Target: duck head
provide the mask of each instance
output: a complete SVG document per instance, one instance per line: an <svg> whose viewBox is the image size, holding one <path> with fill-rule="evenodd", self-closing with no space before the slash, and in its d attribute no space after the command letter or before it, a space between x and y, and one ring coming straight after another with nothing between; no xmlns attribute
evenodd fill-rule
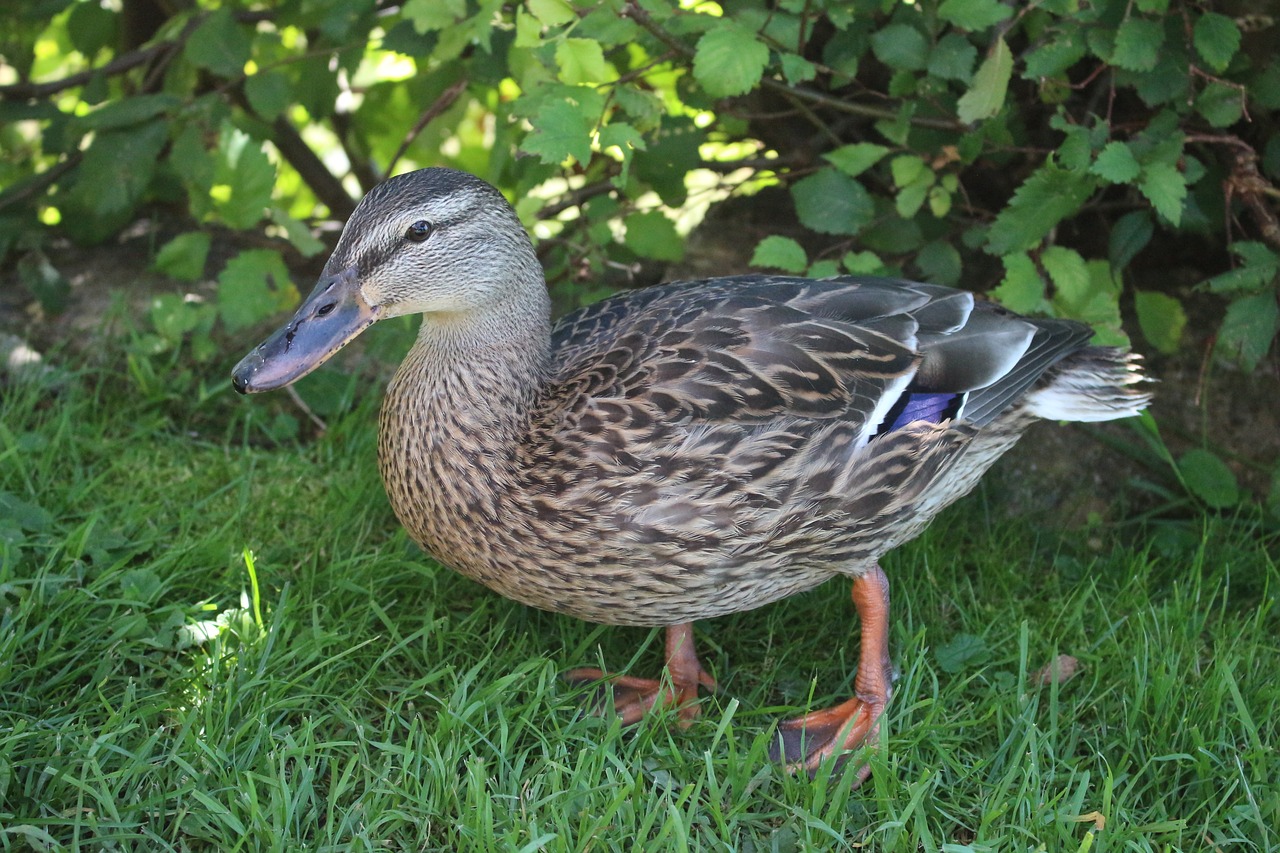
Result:
<svg viewBox="0 0 1280 853"><path fill-rule="evenodd" d="M529 238L509 204L495 188L473 175L451 169L429 168L395 177L374 188L358 203L315 287L288 322L246 356L232 371L232 385L242 395L281 388L309 374L377 320L421 312L438 323L504 314L503 307L518 302L545 301L545 284Z"/></svg>

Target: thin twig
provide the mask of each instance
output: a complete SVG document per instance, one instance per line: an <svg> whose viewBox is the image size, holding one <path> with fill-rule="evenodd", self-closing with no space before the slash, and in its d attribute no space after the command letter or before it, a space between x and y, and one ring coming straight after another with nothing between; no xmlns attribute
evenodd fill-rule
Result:
<svg viewBox="0 0 1280 853"><path fill-rule="evenodd" d="M408 148L429 123L453 105L469 83L468 78L463 77L446 88L423 113L404 139L388 163L386 169L386 174L392 174L399 159L404 155Z"/></svg>

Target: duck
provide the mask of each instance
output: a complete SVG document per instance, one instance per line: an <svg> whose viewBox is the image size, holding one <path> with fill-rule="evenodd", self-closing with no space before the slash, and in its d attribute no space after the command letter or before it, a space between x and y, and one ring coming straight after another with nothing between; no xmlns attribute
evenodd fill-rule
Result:
<svg viewBox="0 0 1280 853"><path fill-rule="evenodd" d="M606 685L624 725L668 709L687 727L700 712L700 691L718 689L695 649L693 622L765 606L839 576L849 582L862 640L851 698L778 724L769 756L797 773L860 754L856 784L866 779L896 675L889 651L890 584L881 564L884 554L919 534L939 511L973 489L983 474L1036 421L1104 421L1137 415L1150 401L1138 355L1122 348L1092 345L1093 329L1074 320L1023 317L961 289L904 280L857 275L820 279L756 273L663 284L619 293L553 321L545 277L529 235L501 191L469 173L434 166L396 176L373 188L357 205L312 291L289 320L234 367L231 385L244 395L282 388L314 370L376 321L421 314L419 334L387 387L379 419L378 461L389 502L408 535L438 562L519 603L597 623L665 628L665 674L653 679L581 667L564 674L570 683Z"/></svg>

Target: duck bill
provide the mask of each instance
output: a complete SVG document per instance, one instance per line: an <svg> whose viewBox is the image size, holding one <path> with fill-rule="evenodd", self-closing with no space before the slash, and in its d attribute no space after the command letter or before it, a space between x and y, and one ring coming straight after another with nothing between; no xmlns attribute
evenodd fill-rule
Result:
<svg viewBox="0 0 1280 853"><path fill-rule="evenodd" d="M284 387L312 372L378 319L378 309L368 304L361 291L356 270L350 268L321 278L310 295L297 310L291 320L246 356L232 371L232 385L241 394L259 393Z"/></svg>

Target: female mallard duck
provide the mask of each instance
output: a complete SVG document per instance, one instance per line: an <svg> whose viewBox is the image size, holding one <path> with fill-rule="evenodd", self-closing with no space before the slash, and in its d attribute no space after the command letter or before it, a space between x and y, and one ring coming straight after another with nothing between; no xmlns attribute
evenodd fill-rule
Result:
<svg viewBox="0 0 1280 853"><path fill-rule="evenodd" d="M392 506L411 537L444 564L519 602L605 624L666 627L669 680L613 678L616 709L628 724L657 706L676 705L685 721L696 715L698 686L715 687L695 654L691 621L759 607L841 574L850 577L863 636L854 698L781 725L773 756L795 768L815 769L822 760L873 740L894 679L887 646L888 582L877 562L886 551L918 534L938 511L967 492L1034 419L1102 421L1136 414L1148 401L1133 357L1118 349L1089 346L1090 328L1065 320L1026 319L947 287L866 277L823 280L756 275L667 284L623 294L576 311L552 326L544 276L527 234L503 195L482 180L454 170L431 168L396 177L374 189L360 202L314 290L290 321L235 367L233 385L243 394L280 388L309 373L376 320L413 313L425 314L417 340L389 386L380 421L379 464ZM572 680L602 679L599 670L575 670Z"/></svg>

